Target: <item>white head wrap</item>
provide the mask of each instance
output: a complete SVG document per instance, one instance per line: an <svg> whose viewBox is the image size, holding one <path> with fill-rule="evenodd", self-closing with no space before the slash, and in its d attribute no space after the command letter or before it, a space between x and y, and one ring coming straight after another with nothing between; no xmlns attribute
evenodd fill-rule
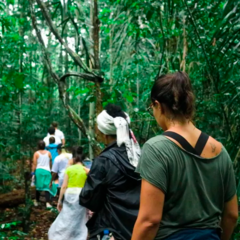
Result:
<svg viewBox="0 0 240 240"><path fill-rule="evenodd" d="M123 144L125 144L129 161L135 168L137 165L140 157L141 151L138 143L132 131L129 129L130 119L127 113L125 113L126 117L126 119L122 117L116 117L114 118L108 114L106 110L104 110L97 116L97 120L98 128L103 134L108 135L117 135L117 144L119 147ZM129 132L131 136L131 138L130 139Z"/></svg>

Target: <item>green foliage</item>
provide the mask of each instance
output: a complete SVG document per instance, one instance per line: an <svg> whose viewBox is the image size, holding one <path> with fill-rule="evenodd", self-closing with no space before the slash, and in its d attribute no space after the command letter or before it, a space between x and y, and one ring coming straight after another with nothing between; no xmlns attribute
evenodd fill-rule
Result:
<svg viewBox="0 0 240 240"><path fill-rule="evenodd" d="M4 184L6 181L10 181L14 179L12 175L10 173L9 166L5 165L7 164L0 163L0 169L1 173L0 177L0 181L2 184L0 186L0 192L6 192L10 190L12 188L8 185Z"/></svg>
<svg viewBox="0 0 240 240"><path fill-rule="evenodd" d="M3 224L1 224L1 229L9 229L14 226L16 226L22 222L18 221L14 221L14 222Z"/></svg>
<svg viewBox="0 0 240 240"><path fill-rule="evenodd" d="M10 240L11 238L11 240L15 240L24 239L24 236L28 235L27 234L21 231L15 230L11 231L11 235L15 235L13 236L8 236L8 233L7 235L6 230L11 230L9 229L14 228L20 224L21 224L21 221L13 221L13 222L2 224L0 226L1 231L0 232L0 239L6 239L6 238Z"/></svg>
<svg viewBox="0 0 240 240"><path fill-rule="evenodd" d="M138 0L99 0L100 40L101 45L99 55L101 66L100 72L104 77L104 82L101 86L103 108L109 103L118 103L129 113L132 119L132 127L141 145L151 137L161 132L155 121L147 112L150 90L155 78L159 75L180 70L184 70L189 73L196 96L196 112L194 121L199 128L221 141L227 148L235 164L237 180L240 189L240 168L238 163L240 156L239 146L240 132L240 100L239 96L240 84L239 76L240 58L239 46L240 32L240 3L236 0L213 1L197 0L165 0L161 1L153 0L146 1ZM23 185L23 173L27 168L22 159L30 160L35 149L37 141L45 136L49 125L54 120L59 122L60 128L65 133L68 146L82 144L86 153L89 147L88 139L82 137L74 124L70 121L59 97L58 87L49 73L43 58L42 51L32 27L29 10L28 1L2 0L0 4L0 56L1 60L0 71L0 112L1 116L0 129L0 171L4 174L0 175L0 192L5 192ZM67 1L67 5L63 6L61 1L50 1L45 1L53 21L61 36L64 40L80 57L86 66L91 67L94 61L91 20L90 15L90 2L85 0L77 1ZM83 72L66 53L65 49L55 38L48 27L39 8L34 6L37 19L52 65L53 70L60 76L67 72ZM89 126L89 104L97 100L94 83L83 80L79 78L71 77L65 80L66 86L67 102L82 118L85 124ZM234 239L238 239L240 230L237 226ZM14 175L17 165L21 166L18 173Z"/></svg>

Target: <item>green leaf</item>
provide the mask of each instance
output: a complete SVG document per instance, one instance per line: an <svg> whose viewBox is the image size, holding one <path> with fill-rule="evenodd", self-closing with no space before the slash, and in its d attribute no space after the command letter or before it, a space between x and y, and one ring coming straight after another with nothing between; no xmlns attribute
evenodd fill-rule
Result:
<svg viewBox="0 0 240 240"><path fill-rule="evenodd" d="M5 6L4 3L0 2L0 10L4 10ZM2 22L1 19L0 22Z"/></svg>
<svg viewBox="0 0 240 240"><path fill-rule="evenodd" d="M14 80L15 86L17 89L22 90L24 87L24 75L22 74L17 74L19 75L15 76Z"/></svg>
<svg viewBox="0 0 240 240"><path fill-rule="evenodd" d="M131 103L133 102L133 97L131 95L127 95L125 96L128 102Z"/></svg>
<svg viewBox="0 0 240 240"><path fill-rule="evenodd" d="M90 94L90 95L87 96L85 100L87 103L94 102L95 102L95 96Z"/></svg>
<svg viewBox="0 0 240 240"><path fill-rule="evenodd" d="M13 4L12 5L16 2L13 0L7 0L8 5L9 4Z"/></svg>
<svg viewBox="0 0 240 240"><path fill-rule="evenodd" d="M90 90L89 88L84 88L82 89L77 89L75 92L75 96L82 95L80 94L85 94L91 91Z"/></svg>
<svg viewBox="0 0 240 240"><path fill-rule="evenodd" d="M68 92L75 90L77 88L74 86L72 86L65 91Z"/></svg>

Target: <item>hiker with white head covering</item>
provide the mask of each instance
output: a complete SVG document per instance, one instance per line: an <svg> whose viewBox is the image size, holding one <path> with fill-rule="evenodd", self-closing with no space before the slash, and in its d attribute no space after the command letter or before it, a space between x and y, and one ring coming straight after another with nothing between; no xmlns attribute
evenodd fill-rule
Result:
<svg viewBox="0 0 240 240"><path fill-rule="evenodd" d="M94 212L93 217L88 221L87 225L90 237L89 240L101 239L106 229L111 233L116 240L130 240L133 227L137 217L139 208L141 180L139 175L135 171L140 155L140 147L133 133L130 128L130 119L127 113L124 113L119 106L109 104L97 117L97 123L99 131L103 134L104 141L107 146L99 156L94 159L84 187L80 195L80 204Z"/></svg>

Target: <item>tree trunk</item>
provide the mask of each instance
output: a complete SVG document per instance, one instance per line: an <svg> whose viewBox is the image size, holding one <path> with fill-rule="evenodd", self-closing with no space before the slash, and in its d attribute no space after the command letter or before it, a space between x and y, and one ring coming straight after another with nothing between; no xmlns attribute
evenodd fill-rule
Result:
<svg viewBox="0 0 240 240"><path fill-rule="evenodd" d="M68 135L70 136L72 135L71 130L71 121L66 112L67 111L64 111L66 116L67 127ZM65 60L65 74L69 71L68 64L68 55L66 51ZM66 92L66 104L69 105L70 105L70 99L69 94L70 93ZM71 78L69 78L67 82L66 80L66 88L67 90L70 86Z"/></svg>
<svg viewBox="0 0 240 240"><path fill-rule="evenodd" d="M137 91L137 107L139 110L139 98L140 90L139 75L139 65L137 62L137 85L136 83Z"/></svg>
<svg viewBox="0 0 240 240"><path fill-rule="evenodd" d="M92 18L92 33L93 45L94 61L93 68L96 72L100 72L100 68L99 49L99 30L100 30L99 26L100 22L98 18L98 0L91 0L93 1ZM100 85L97 81L96 84L95 92L96 102L96 110L98 115L102 110L102 103L101 105L102 96L101 92Z"/></svg>
<svg viewBox="0 0 240 240"><path fill-rule="evenodd" d="M111 24L110 26L109 39L109 53L110 57L109 55L110 63L110 76L109 85L112 87L110 87L112 91L113 79L113 36L114 28Z"/></svg>
<svg viewBox="0 0 240 240"><path fill-rule="evenodd" d="M93 102L92 101L89 105L89 134L91 138L94 138L94 119L95 107L95 103ZM92 158L93 160L94 156L93 150L91 145L89 145L89 156L91 160Z"/></svg>
<svg viewBox="0 0 240 240"><path fill-rule="evenodd" d="M1 194L0 197L0 206L1 208L8 207L12 207L16 206L20 204L26 203L26 195L25 190L27 189L22 189L20 190L16 190L5 194ZM27 196L29 197L28 201L29 200L32 198L35 198L35 187L31 187L30 189L29 184L27 187L29 191ZM29 212L30 214L30 210L29 208ZM26 220L25 221L27 224Z"/></svg>
<svg viewBox="0 0 240 240"><path fill-rule="evenodd" d="M51 77L48 71L47 72L47 67L45 63L44 65L44 69L46 73L46 81L48 89L47 98L47 103L48 115L49 113L47 120L48 118L48 123L50 126L50 122L52 121L50 118L51 114L54 101L54 97L53 90L54 90L52 86ZM50 49L51 47L51 36L49 36L48 41L47 48ZM61 64L59 64L60 66L61 68Z"/></svg>
<svg viewBox="0 0 240 240"><path fill-rule="evenodd" d="M94 71L99 73L100 71L99 47L99 29L100 31L99 24L100 22L98 18L98 0L92 0L91 9L92 30L91 35L92 40L93 44L93 54L94 52L93 59L93 67ZM92 133L93 135L94 129L92 125L91 127L94 117L95 108L96 110L96 115L98 115L102 110L102 95L99 82L95 82L95 91L96 105L94 104L90 104L90 111L88 112L92 115L89 115L89 129ZM96 126L95 127L95 134L97 141L102 142L103 140L99 134L98 133ZM100 152L94 152L94 155L96 155ZM91 150L90 153L91 155Z"/></svg>
<svg viewBox="0 0 240 240"><path fill-rule="evenodd" d="M183 31L183 54L182 61L180 67L180 69L184 72L186 72L186 59L188 46L187 43L187 39L186 28L185 23L186 21L184 17L183 22L183 28L184 26Z"/></svg>
<svg viewBox="0 0 240 240"><path fill-rule="evenodd" d="M78 114L81 118L81 99L79 95L78 100ZM80 145L81 145L82 135L82 134L79 128L78 129L78 140Z"/></svg>

